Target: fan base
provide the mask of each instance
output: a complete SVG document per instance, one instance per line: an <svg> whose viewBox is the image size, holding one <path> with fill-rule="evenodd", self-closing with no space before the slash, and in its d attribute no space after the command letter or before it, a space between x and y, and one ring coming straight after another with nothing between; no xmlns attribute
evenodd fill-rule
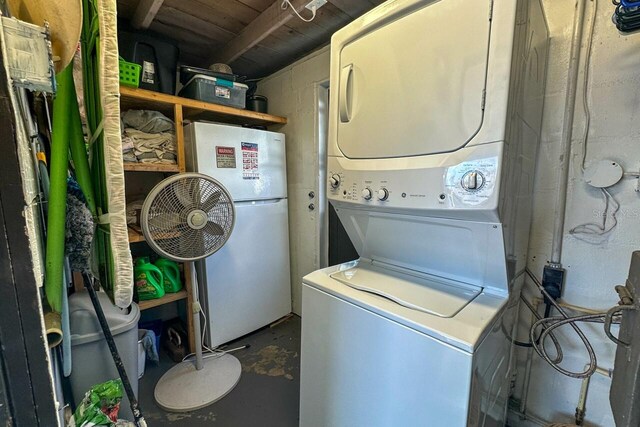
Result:
<svg viewBox="0 0 640 427"><path fill-rule="evenodd" d="M228 353L218 357L204 358L203 369L196 370L195 361L185 361L175 366L165 373L157 383L154 394L157 404L163 409L170 412L188 412L205 407L219 400L228 394L238 384L241 374L241 365L238 359Z"/></svg>

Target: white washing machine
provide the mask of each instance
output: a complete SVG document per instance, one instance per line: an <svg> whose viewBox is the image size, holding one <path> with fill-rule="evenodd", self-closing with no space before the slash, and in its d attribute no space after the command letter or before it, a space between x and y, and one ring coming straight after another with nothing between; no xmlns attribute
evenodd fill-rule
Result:
<svg viewBox="0 0 640 427"><path fill-rule="evenodd" d="M540 0L497 1L487 0L394 0L382 4L335 34L331 42L331 90L328 159L329 197L361 258L356 261L307 274L303 283L300 425L305 426L349 427L400 426L504 426L511 376L512 342L527 251L534 169L540 132L548 50L548 31Z"/></svg>

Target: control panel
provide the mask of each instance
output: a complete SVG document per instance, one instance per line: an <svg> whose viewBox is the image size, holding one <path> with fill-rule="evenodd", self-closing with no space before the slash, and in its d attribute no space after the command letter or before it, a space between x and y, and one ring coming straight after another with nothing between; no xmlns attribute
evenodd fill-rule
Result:
<svg viewBox="0 0 640 427"><path fill-rule="evenodd" d="M415 210L452 209L494 210L497 204L496 188L499 162L498 155L460 162L449 166L436 165L435 167L386 171L382 170L346 170L340 167L339 161L330 158L329 164L328 197L332 200L361 205Z"/></svg>

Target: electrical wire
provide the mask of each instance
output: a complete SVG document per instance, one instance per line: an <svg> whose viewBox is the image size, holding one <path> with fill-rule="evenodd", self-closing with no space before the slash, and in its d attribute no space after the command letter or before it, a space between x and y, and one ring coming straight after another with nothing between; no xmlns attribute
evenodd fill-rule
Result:
<svg viewBox="0 0 640 427"><path fill-rule="evenodd" d="M601 237L607 236L616 227L618 223L616 216L620 208L620 204L610 192L604 188L600 189L605 205L601 223L588 222L569 229L569 233L578 239L590 244L598 244L602 243ZM585 67L583 80L582 97L583 108L585 116L585 127L582 140L583 150L581 164L581 170L584 175L587 156L590 131L591 117L591 111L588 96L590 77L590 71L593 47L593 37L595 25L597 18L598 4L598 0L593 0L593 8L585 55ZM608 225L609 212L611 212L611 217L612 223Z"/></svg>
<svg viewBox="0 0 640 427"><path fill-rule="evenodd" d="M199 292L199 284L197 266L194 266L195 271L194 272L196 276L193 284L191 285L194 286L196 300L195 300L199 307L198 311L200 316L204 319L204 326L202 326L201 341L202 348L206 353L210 353L210 356L203 357L206 359L214 357L220 357L228 353L242 349L250 348L250 345L246 345L242 346L229 350L222 350L218 348L212 349L204 344L205 340L208 321L207 317L200 303ZM181 360L184 361L191 357L195 355L195 353L190 353Z"/></svg>
<svg viewBox="0 0 640 427"><path fill-rule="evenodd" d="M562 349L559 342L554 334L552 334L549 336L554 345L556 354L555 358L551 360L555 363L561 363L563 359L563 354ZM532 348L534 346L534 341L523 342L510 338L502 324L503 332L508 338L517 346L528 348ZM542 320L543 318L526 298L521 293L520 298L538 320ZM535 342L539 343L541 339L539 335Z"/></svg>
<svg viewBox="0 0 640 427"><path fill-rule="evenodd" d="M588 91L590 80L590 70L593 42L593 35L597 16L598 4L598 0L593 0L594 3L588 38L588 42L586 48L586 53L585 68L583 80L583 91L582 95L583 107L585 115L585 128L583 138L583 153L581 167L582 172L585 172L585 167L587 155L587 148L590 129L591 115L590 107L588 97Z"/></svg>
<svg viewBox="0 0 640 427"><path fill-rule="evenodd" d="M281 9L286 10L289 6L291 9L297 17L303 21L308 23L312 21L313 21L316 16L316 9L314 6L312 9L312 14L311 18L305 18L299 14L295 7L291 4L290 0L283 0L281 4Z"/></svg>
<svg viewBox="0 0 640 427"><path fill-rule="evenodd" d="M594 373L597 368L597 358L593 347L582 330L575 323L589 321L596 321L604 323L606 314L585 315L570 317L565 311L546 291L536 276L527 268L524 271L532 280L540 291L561 315L547 318L542 318L532 325L530 332L530 338L533 347L537 354L553 367L557 371L567 376L580 379L590 377ZM552 337L554 330L567 324L571 326L582 342L589 356L589 361L584 370L576 372L568 370L560 366L560 362L557 361L558 357L552 358L548 355L545 343L546 337ZM535 340L538 328L543 328L539 336L539 340Z"/></svg>

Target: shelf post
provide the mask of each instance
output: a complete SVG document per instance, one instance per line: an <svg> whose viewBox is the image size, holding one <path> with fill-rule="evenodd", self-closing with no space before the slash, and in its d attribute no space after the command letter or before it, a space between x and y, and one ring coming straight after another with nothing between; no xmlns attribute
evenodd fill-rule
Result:
<svg viewBox="0 0 640 427"><path fill-rule="evenodd" d="M175 131L177 154L177 162L179 170L182 173L186 172L185 161L184 145L183 112L182 105L178 104L174 104L174 113Z"/></svg>

